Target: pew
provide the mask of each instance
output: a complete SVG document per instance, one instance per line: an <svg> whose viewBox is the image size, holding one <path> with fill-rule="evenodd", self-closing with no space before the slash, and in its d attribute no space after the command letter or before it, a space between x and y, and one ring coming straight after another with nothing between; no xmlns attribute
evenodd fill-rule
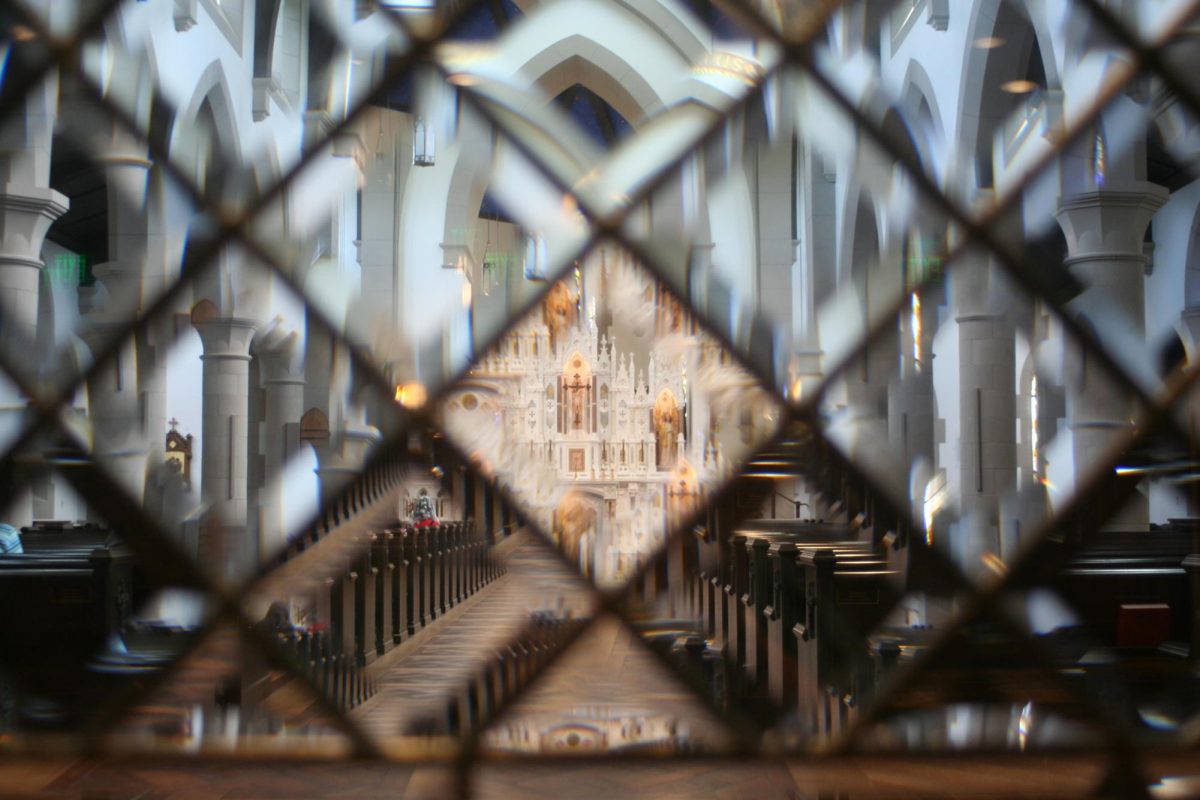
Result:
<svg viewBox="0 0 1200 800"><path fill-rule="evenodd" d="M412 636L425 625L421 607L421 594L418 586L420 578L420 559L418 535L417 529L405 525L403 529L403 548L405 567L405 585L403 595L405 599L405 613L404 617L408 635Z"/></svg>
<svg viewBox="0 0 1200 800"><path fill-rule="evenodd" d="M377 656L385 655L395 644L393 615L395 606L393 599L396 586L396 570L392 552L393 533L387 529L373 536L372 549L372 562L378 572L374 607L375 625L374 647Z"/></svg>
<svg viewBox="0 0 1200 800"><path fill-rule="evenodd" d="M375 659L377 654L375 625L376 621L377 587L379 580L379 568L373 560L374 550L373 542L377 535L373 534L369 537L371 542L355 561L352 573L354 611L353 616L353 644L351 650L355 664L359 667L364 667Z"/></svg>
<svg viewBox="0 0 1200 800"><path fill-rule="evenodd" d="M428 614L430 621L435 620L445 612L442 595L444 588L444 578L442 570L444 565L443 540L445 524L426 528L426 536L428 559L428 576L427 580L428 596Z"/></svg>
<svg viewBox="0 0 1200 800"><path fill-rule="evenodd" d="M1119 635L1118 622L1131 606L1165 606L1165 635L1157 641L1147 642L1148 646L1155 647L1167 640L1195 645L1191 621L1195 612L1192 587L1189 577L1189 559L1194 550L1192 526L1170 525L1147 531L1103 531L1086 534L1066 559L1054 580L1056 589L1087 622L1088 629L1099 642L1116 646L1136 646L1137 641Z"/></svg>
<svg viewBox="0 0 1200 800"><path fill-rule="evenodd" d="M95 668L95 659L104 653L107 642L126 627L136 607L145 600L146 587L133 553L98 524L45 522L21 530L24 553L0 555L0 603L10 611L0 629L0 652L21 653L23 658L7 663L12 676L25 691L18 698L11 721L24 728L50 729L72 724L74 711L92 706L114 684ZM161 665L164 657L132 652L122 656L126 661Z"/></svg>
<svg viewBox="0 0 1200 800"><path fill-rule="evenodd" d="M728 565L723 601L718 608L718 598L710 591L704 608L711 617L703 621L703 629L712 631L712 638L725 646L734 684L728 687L732 700L752 692L762 696L769 691L771 668L770 624L776 606L777 563L769 557L773 544L789 542L797 549L807 546L829 545L859 548L869 553L870 543L846 538L853 535L845 526L793 521L776 526L779 521L759 521L739 528L729 540L728 558L722 560ZM782 659L783 649L779 644L775 649ZM783 700L781 690L776 699Z"/></svg>
<svg viewBox="0 0 1200 800"><path fill-rule="evenodd" d="M414 528L417 538L418 545L419 585L420 596L419 609L421 613L422 626L431 624L436 616L435 604L434 600L435 596L434 566L436 554L435 546L432 540L434 529L430 527Z"/></svg>
<svg viewBox="0 0 1200 800"><path fill-rule="evenodd" d="M394 527L386 530L383 539L383 557L387 565L387 589L384 601L387 606L381 638L383 645L383 654L402 642L408 635L404 592L406 562L404 558L403 529Z"/></svg>
<svg viewBox="0 0 1200 800"><path fill-rule="evenodd" d="M478 730L491 721L518 691L531 680L543 662L558 649L558 643L576 626L585 623L536 612L530 619L530 625L518 639L497 651L489 662L447 704L445 722L451 735L460 735L470 730Z"/></svg>
<svg viewBox="0 0 1200 800"><path fill-rule="evenodd" d="M882 564L870 542L854 540L842 541L807 541L798 537L776 537L769 541L764 557L763 572L770 577L768 592L756 606L760 629L765 633L766 641L759 648L759 655L765 659L767 666L758 670L760 680L774 703L786 709L794 709L799 701L801 680L799 642L797 626L807 622L806 593L813 587L813 603L818 602L817 588L811 575L806 575L804 568L797 560L802 553L818 548L833 555L845 570L862 570L866 564L879 568Z"/></svg>
<svg viewBox="0 0 1200 800"><path fill-rule="evenodd" d="M873 672L865 640L867 634L880 622L880 614L893 597L890 581L896 574L885 559L862 558L860 553L839 553L836 549L804 550L797 559L801 567L805 618L792 629L797 642L799 679L798 698L801 710L815 710L816 731L832 735L848 721L852 711L873 688Z"/></svg>
<svg viewBox="0 0 1200 800"><path fill-rule="evenodd" d="M347 654L336 652L333 638L325 631L295 630L278 634L279 641L290 657L293 667L303 674L328 698L345 710L352 708L368 699L376 691L365 673L355 668L353 661Z"/></svg>
<svg viewBox="0 0 1200 800"><path fill-rule="evenodd" d="M0 605L20 613L10 613L0 628L0 651L25 653L18 663L29 667L30 677L37 683L54 679L51 673L78 667L127 622L138 599L135 595L134 554L120 543L106 543L107 534L98 537L96 531L73 530L61 537L46 531L22 532L23 545L28 542L26 553L0 555Z"/></svg>

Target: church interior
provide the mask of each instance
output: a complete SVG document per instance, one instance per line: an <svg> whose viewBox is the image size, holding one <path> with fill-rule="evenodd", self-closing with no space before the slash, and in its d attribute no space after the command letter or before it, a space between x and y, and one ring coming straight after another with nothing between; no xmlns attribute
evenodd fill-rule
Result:
<svg viewBox="0 0 1200 800"><path fill-rule="evenodd" d="M1183 797L1200 795L1200 99L1200 0L10 0L0 11L0 795L28 798L443 797L868 798L919 797Z"/></svg>

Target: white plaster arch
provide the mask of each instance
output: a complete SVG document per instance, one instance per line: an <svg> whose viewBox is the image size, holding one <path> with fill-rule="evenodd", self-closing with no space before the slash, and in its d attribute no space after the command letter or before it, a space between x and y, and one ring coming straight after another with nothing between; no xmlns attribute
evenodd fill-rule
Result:
<svg viewBox="0 0 1200 800"><path fill-rule="evenodd" d="M701 52L699 40L675 42L647 27L644 15L616 4L587 0L532 7L530 15L501 39L494 58L487 61L486 80L497 89L508 83L518 88L534 84L545 90L544 102L578 82L599 96L635 127L665 107L681 90L680 76L686 75L690 65L681 53ZM463 231L472 227L489 178L471 173L486 168L486 161L458 162L468 143L464 137L463 146L444 149L438 158L451 161L451 172L444 203L426 200L427 204L448 209L441 227L444 243L454 243ZM424 195L440 199L443 195Z"/></svg>
<svg viewBox="0 0 1200 800"><path fill-rule="evenodd" d="M899 106L903 110L902 117L908 124L910 134L926 170L938 181L945 180L946 165L944 156L946 152L945 127L932 82L924 66L914 59L909 62L903 82Z"/></svg>
<svg viewBox="0 0 1200 800"><path fill-rule="evenodd" d="M1184 263L1182 292L1184 297L1184 309L1191 309L1200 308L1200 208L1198 208L1194 216L1189 236ZM1188 355L1190 361L1200 358L1200 343L1192 341L1191 335L1182 335L1183 340L1188 346Z"/></svg>
<svg viewBox="0 0 1200 800"><path fill-rule="evenodd" d="M1020 0L1021 5L1030 24L1034 30L1042 60L1042 64L1048 88L1060 88L1062 83L1058 53L1062 49L1057 43L1056 31L1052 23L1052 16L1044 10L1045 0Z"/></svg>
<svg viewBox="0 0 1200 800"><path fill-rule="evenodd" d="M1026 0L980 0L972 7L967 36L964 41L963 74L957 106L958 118L957 151L970 157L962 160L967 167L966 173L949 177L970 194L980 186L981 177L976 170L979 159L986 156L980 149L987 148L986 157L990 166L992 147L992 135L981 136L985 119L994 130L1009 112L993 110L1015 105L1015 98L1005 102L1007 96L1001 93L998 86L988 87L986 78L997 69L1013 73L1014 77L1022 71L1033 45L1038 47L1048 90L1062 88L1053 41L1041 15L1029 15ZM998 37L1005 39L1003 46L989 49L976 47L975 42L986 37ZM1024 26L1027 38L1014 37L1013 27L1019 31ZM1039 18L1040 25L1031 21L1030 17Z"/></svg>
<svg viewBox="0 0 1200 800"><path fill-rule="evenodd" d="M838 267L838 285L842 286L871 271L882 254L882 248L887 236L886 228L887 208L880 205L877 198L864 187L855 177L851 176L852 187L848 194L840 226ZM864 231L873 234L875 247L869 261L862 261L864 254L859 252L867 242L859 240L859 233ZM874 224L866 229L859 226L860 211L865 208L871 212Z"/></svg>
<svg viewBox="0 0 1200 800"><path fill-rule="evenodd" d="M545 92L537 102L548 104L553 96L577 82L594 92L636 127L672 104L698 93L707 105L722 105L723 94L716 87L691 85L690 68L710 49L703 30L673 2L603 2L599 0L573 0L569 2L528 6L529 16L507 30L496 45L494 56L481 64L466 63L465 71L475 70L476 88L487 86L520 99L520 106L509 110L527 113L536 130L541 109L531 107L528 87L536 86ZM460 116L457 140L439 149L437 166L409 172L398 233L403 251L402 269L408 276L425 275L423 291L402 291L402 296L426 299L422 308L405 308L401 314L438 313L427 306L429 297L445 297L447 305L460 294L448 282L464 280L449 269L430 278L426 266L472 258L463 246L472 240L481 202L488 185L494 180L490 130L475 130ZM601 156L590 159L575 159L589 171ZM553 136L546 138L571 151L573 145ZM442 233L440 242L431 241L434 231ZM614 164L614 172L629 158ZM707 231L707 218L698 225Z"/></svg>
<svg viewBox="0 0 1200 800"><path fill-rule="evenodd" d="M188 175L196 180L196 161L201 143L195 133L195 122L204 101L209 102L216 120L217 143L229 164L241 164L241 143L238 135L239 127L236 123L236 116L226 75L219 60L214 59L201 72L189 101L176 115L172 123L168 147L171 158Z"/></svg>
<svg viewBox="0 0 1200 800"><path fill-rule="evenodd" d="M634 127L639 126L646 117L662 109L664 95L642 75L632 71L629 62L583 33L575 33L551 44L544 50L532 56L520 69L516 76L534 76L531 81L542 89L548 97L556 97L571 86L578 83L602 98Z"/></svg>

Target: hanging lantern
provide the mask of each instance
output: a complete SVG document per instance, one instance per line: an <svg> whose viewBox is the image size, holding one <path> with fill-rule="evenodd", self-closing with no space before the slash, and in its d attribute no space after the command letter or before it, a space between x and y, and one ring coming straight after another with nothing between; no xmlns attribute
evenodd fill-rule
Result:
<svg viewBox="0 0 1200 800"><path fill-rule="evenodd" d="M423 118L418 116L415 121L414 126L413 151L413 165L423 167L433 166L435 162L435 143L433 131Z"/></svg>

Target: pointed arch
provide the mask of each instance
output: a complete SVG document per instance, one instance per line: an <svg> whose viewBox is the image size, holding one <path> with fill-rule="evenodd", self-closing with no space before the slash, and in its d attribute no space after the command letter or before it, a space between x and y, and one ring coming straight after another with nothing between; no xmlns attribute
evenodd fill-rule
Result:
<svg viewBox="0 0 1200 800"><path fill-rule="evenodd" d="M212 145L223 162L235 164L241 163L241 145L237 133L240 129L227 80L219 60L215 59L200 73L190 100L171 122L168 148L172 159L197 181L204 177L198 173L204 147L210 143L204 142L196 124L203 111L211 113L215 127Z"/></svg>
<svg viewBox="0 0 1200 800"><path fill-rule="evenodd" d="M1043 25L1041 30L1033 23L1024 2L1016 0L980 0L973 9L965 44L964 77L960 88L958 146L961 152L973 154L973 170L958 179L973 188L993 186L992 155L995 132L1023 101L1024 95L1005 91L1003 87L1010 81L1031 78L1042 89L1059 89L1060 82L1051 39ZM1000 41L999 47L978 48L975 43L985 39Z"/></svg>
<svg viewBox="0 0 1200 800"><path fill-rule="evenodd" d="M932 82L923 65L915 59L910 61L905 76L899 104L913 142L927 171L933 173L945 167L944 159L939 156L945 149L945 127ZM945 179L945 174L933 174L937 180Z"/></svg>

